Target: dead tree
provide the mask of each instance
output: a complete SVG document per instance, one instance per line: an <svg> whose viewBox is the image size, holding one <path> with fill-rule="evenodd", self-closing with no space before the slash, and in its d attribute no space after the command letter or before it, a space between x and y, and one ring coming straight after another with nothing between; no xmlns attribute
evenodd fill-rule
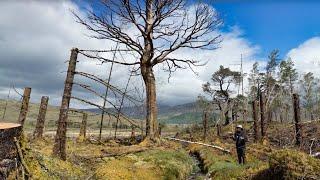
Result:
<svg viewBox="0 0 320 180"><path fill-rule="evenodd" d="M33 135L35 139L36 138L42 138L43 134L44 127L46 114L47 110L47 109L49 98L48 96L43 96L41 99L41 103L40 105L39 112L37 120L36 128Z"/></svg>
<svg viewBox="0 0 320 180"><path fill-rule="evenodd" d="M134 141L136 136L135 133L135 126L132 126L131 129L131 140Z"/></svg>
<svg viewBox="0 0 320 180"><path fill-rule="evenodd" d="M6 179L8 175L15 168L16 160L14 159L18 159L18 156L16 147L14 139L17 138L19 140L22 134L22 127L20 124L8 123L0 123L0 179Z"/></svg>
<svg viewBox="0 0 320 180"><path fill-rule="evenodd" d="M221 127L220 123L219 125L218 123L216 127L217 127L217 136L219 136L220 137L222 132Z"/></svg>
<svg viewBox="0 0 320 180"><path fill-rule="evenodd" d="M204 141L205 141L207 137L208 125L208 118L207 111L204 111L203 114L203 124L204 136L203 137Z"/></svg>
<svg viewBox="0 0 320 180"><path fill-rule="evenodd" d="M260 99L259 97L260 103L260 122L261 134L261 138L264 138L266 134L265 124L266 126L265 119L265 97L263 93L261 91L259 95Z"/></svg>
<svg viewBox="0 0 320 180"><path fill-rule="evenodd" d="M70 101L72 90L74 77L76 66L78 52L78 48L73 48L71 51L71 55L70 57L66 80L65 81L64 93L63 94L59 117L57 130L53 149L53 154L63 160L66 160L66 136L67 126L68 112Z"/></svg>
<svg viewBox="0 0 320 180"><path fill-rule="evenodd" d="M81 141L85 139L86 138L86 134L87 122L88 115L87 113L83 113L82 117L82 121L80 127L80 131L78 139Z"/></svg>
<svg viewBox="0 0 320 180"><path fill-rule="evenodd" d="M19 116L18 120L21 125L24 126L25 121L27 116L29 104L30 96L31 92L31 88L30 87L26 87L24 90L24 91L21 107Z"/></svg>
<svg viewBox="0 0 320 180"><path fill-rule="evenodd" d="M295 143L298 147L302 142L302 131L301 116L300 112L299 95L297 94L293 94L293 102L294 114L295 130L295 137L296 141Z"/></svg>
<svg viewBox="0 0 320 180"><path fill-rule="evenodd" d="M258 123L258 116L257 101L255 100L253 101L252 102L252 112L254 124L253 125L254 135L254 139L256 143L259 139Z"/></svg>
<svg viewBox="0 0 320 180"><path fill-rule="evenodd" d="M78 22L94 33L91 37L98 39L119 43L119 49L115 50L119 53L126 53L134 58L128 58L124 61L119 61L106 58L103 54L113 50L102 50L100 51L84 50L80 52L87 57L105 62L112 62L127 66L138 66L133 71L142 76L146 90L146 107L147 111L146 120L146 134L148 138L159 138L158 132L156 92L156 85L153 67L160 64L163 64L170 77L171 73L179 69L192 68L193 65L205 65L193 59L181 58L173 55L176 50L183 49L207 49L212 50L217 48L217 44L221 41L220 35L211 35L222 23L217 14L210 6L203 3L194 4L194 8L189 8L185 0L170 0L158 1L154 0L138 1L118 0L98 1L97 6L101 7L99 11L88 11L88 18L82 18L75 14ZM137 31L134 35L127 33L126 27L133 28Z"/></svg>

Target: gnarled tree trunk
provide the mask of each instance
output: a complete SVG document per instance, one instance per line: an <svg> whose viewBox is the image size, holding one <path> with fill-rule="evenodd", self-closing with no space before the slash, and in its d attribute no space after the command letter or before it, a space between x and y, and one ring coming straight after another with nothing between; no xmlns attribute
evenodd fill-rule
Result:
<svg viewBox="0 0 320 180"><path fill-rule="evenodd" d="M156 94L156 87L154 74L151 66L142 65L144 66L141 67L141 72L143 77L146 89L146 107L147 111L146 124L146 136L152 138L157 138L159 137L158 130L157 113Z"/></svg>

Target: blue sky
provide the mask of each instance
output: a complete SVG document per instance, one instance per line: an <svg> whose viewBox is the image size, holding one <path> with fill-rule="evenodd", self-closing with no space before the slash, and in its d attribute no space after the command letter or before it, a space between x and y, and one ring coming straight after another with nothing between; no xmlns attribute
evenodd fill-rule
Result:
<svg viewBox="0 0 320 180"><path fill-rule="evenodd" d="M209 80L211 76L221 65L239 70L239 66L231 65L239 62L241 53L244 57L243 68L244 72L249 73L254 62L259 61L260 69L264 70L266 58L269 52L276 48L280 50L282 57L291 57L300 74L311 72L320 78L320 21L319 16L320 2L308 0L300 1L279 0L275 1L249 0L201 0L212 5L225 21L224 26L220 30L213 32L213 36L219 33L223 35L223 40L220 44L219 48L213 51L185 49L177 52L175 55L209 62L204 66L194 68L198 73L197 77L192 71L182 70L175 72L168 83L168 73L161 71L161 67L155 70L157 81L158 98L159 102L172 105L194 101L202 91L202 84ZM65 61L69 58L70 48L75 47L82 49L99 49L110 48L110 42L90 38L86 35L92 34L76 21L69 9L73 10L78 14L85 17L85 7L91 8L90 5L97 0L35 1L0 1L0 98L6 98L12 83L21 93L23 88L27 86L32 87L32 102L39 102L43 95L50 95L50 104L59 105L63 89L66 67ZM107 66L97 66L95 62L91 62L80 56L77 68L81 71L92 72L104 78ZM113 74L113 84L121 88L128 79L122 74L127 71L127 67L117 67ZM75 89L75 93L98 102L99 104L100 100ZM126 31L131 32L130 26ZM192 4L194 0L187 0ZM74 105L79 107L79 103Z"/></svg>
<svg viewBox="0 0 320 180"><path fill-rule="evenodd" d="M241 2L237 1L218 0L210 2L218 11L224 20L225 24L223 28L224 31L228 31L232 26L238 26L243 32L244 37L254 44L260 46L261 50L259 56L266 57L269 52L275 48L280 50L281 55L285 55L288 51L302 43L307 39L320 35L320 22L319 18L320 8L320 1L284 1L286 0L274 1L263 0L252 2L254 1L243 1Z"/></svg>

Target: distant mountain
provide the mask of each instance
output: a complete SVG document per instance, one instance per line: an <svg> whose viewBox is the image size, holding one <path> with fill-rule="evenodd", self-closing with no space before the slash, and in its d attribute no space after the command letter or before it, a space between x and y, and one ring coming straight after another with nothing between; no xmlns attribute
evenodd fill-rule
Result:
<svg viewBox="0 0 320 180"><path fill-rule="evenodd" d="M196 122L201 121L201 110L197 107L196 102L190 102L192 103L188 103L174 106L163 105L159 104L158 107L158 117L160 122L172 124L187 124ZM137 107L123 107L122 109L122 113L132 118L139 119L144 119L146 115L146 112L142 105ZM84 110L96 113L101 113L101 110L97 109L86 109ZM107 110L111 111L115 111L114 107Z"/></svg>

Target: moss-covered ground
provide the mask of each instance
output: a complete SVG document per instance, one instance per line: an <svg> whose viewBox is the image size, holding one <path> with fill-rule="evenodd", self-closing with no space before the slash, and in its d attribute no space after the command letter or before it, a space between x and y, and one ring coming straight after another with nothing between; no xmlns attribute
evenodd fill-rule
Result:
<svg viewBox="0 0 320 180"><path fill-rule="evenodd" d="M219 137L215 135L216 133L213 128L209 130L209 135L204 142L201 128L195 127L180 133L177 138L188 140L203 142L209 144L213 144L229 150L231 153L224 153L213 148L199 145L182 144L170 141L163 138L157 142L153 142L146 140L141 143L132 145L124 145L119 141L107 140L102 143L93 142L88 140L79 141L76 138L67 140L67 161L62 161L52 155L53 139L48 137L44 139L35 141L23 141L24 156L32 175L32 179L109 179L113 180L122 179L188 179L195 168L195 162L190 154L197 157L200 162L200 168L206 175L195 178L202 179L209 178L217 180L232 179L272 180L282 179L286 180L297 179L320 179L320 161L303 152L303 148L296 147L291 145L285 148L281 145L277 146L275 142L276 138L279 134L269 134L267 139L254 143L249 131L249 142L246 149L246 165L238 165L234 143L230 137L232 133L233 126L227 126ZM269 132L276 131L270 125ZM16 178L14 174L10 178L12 179Z"/></svg>

